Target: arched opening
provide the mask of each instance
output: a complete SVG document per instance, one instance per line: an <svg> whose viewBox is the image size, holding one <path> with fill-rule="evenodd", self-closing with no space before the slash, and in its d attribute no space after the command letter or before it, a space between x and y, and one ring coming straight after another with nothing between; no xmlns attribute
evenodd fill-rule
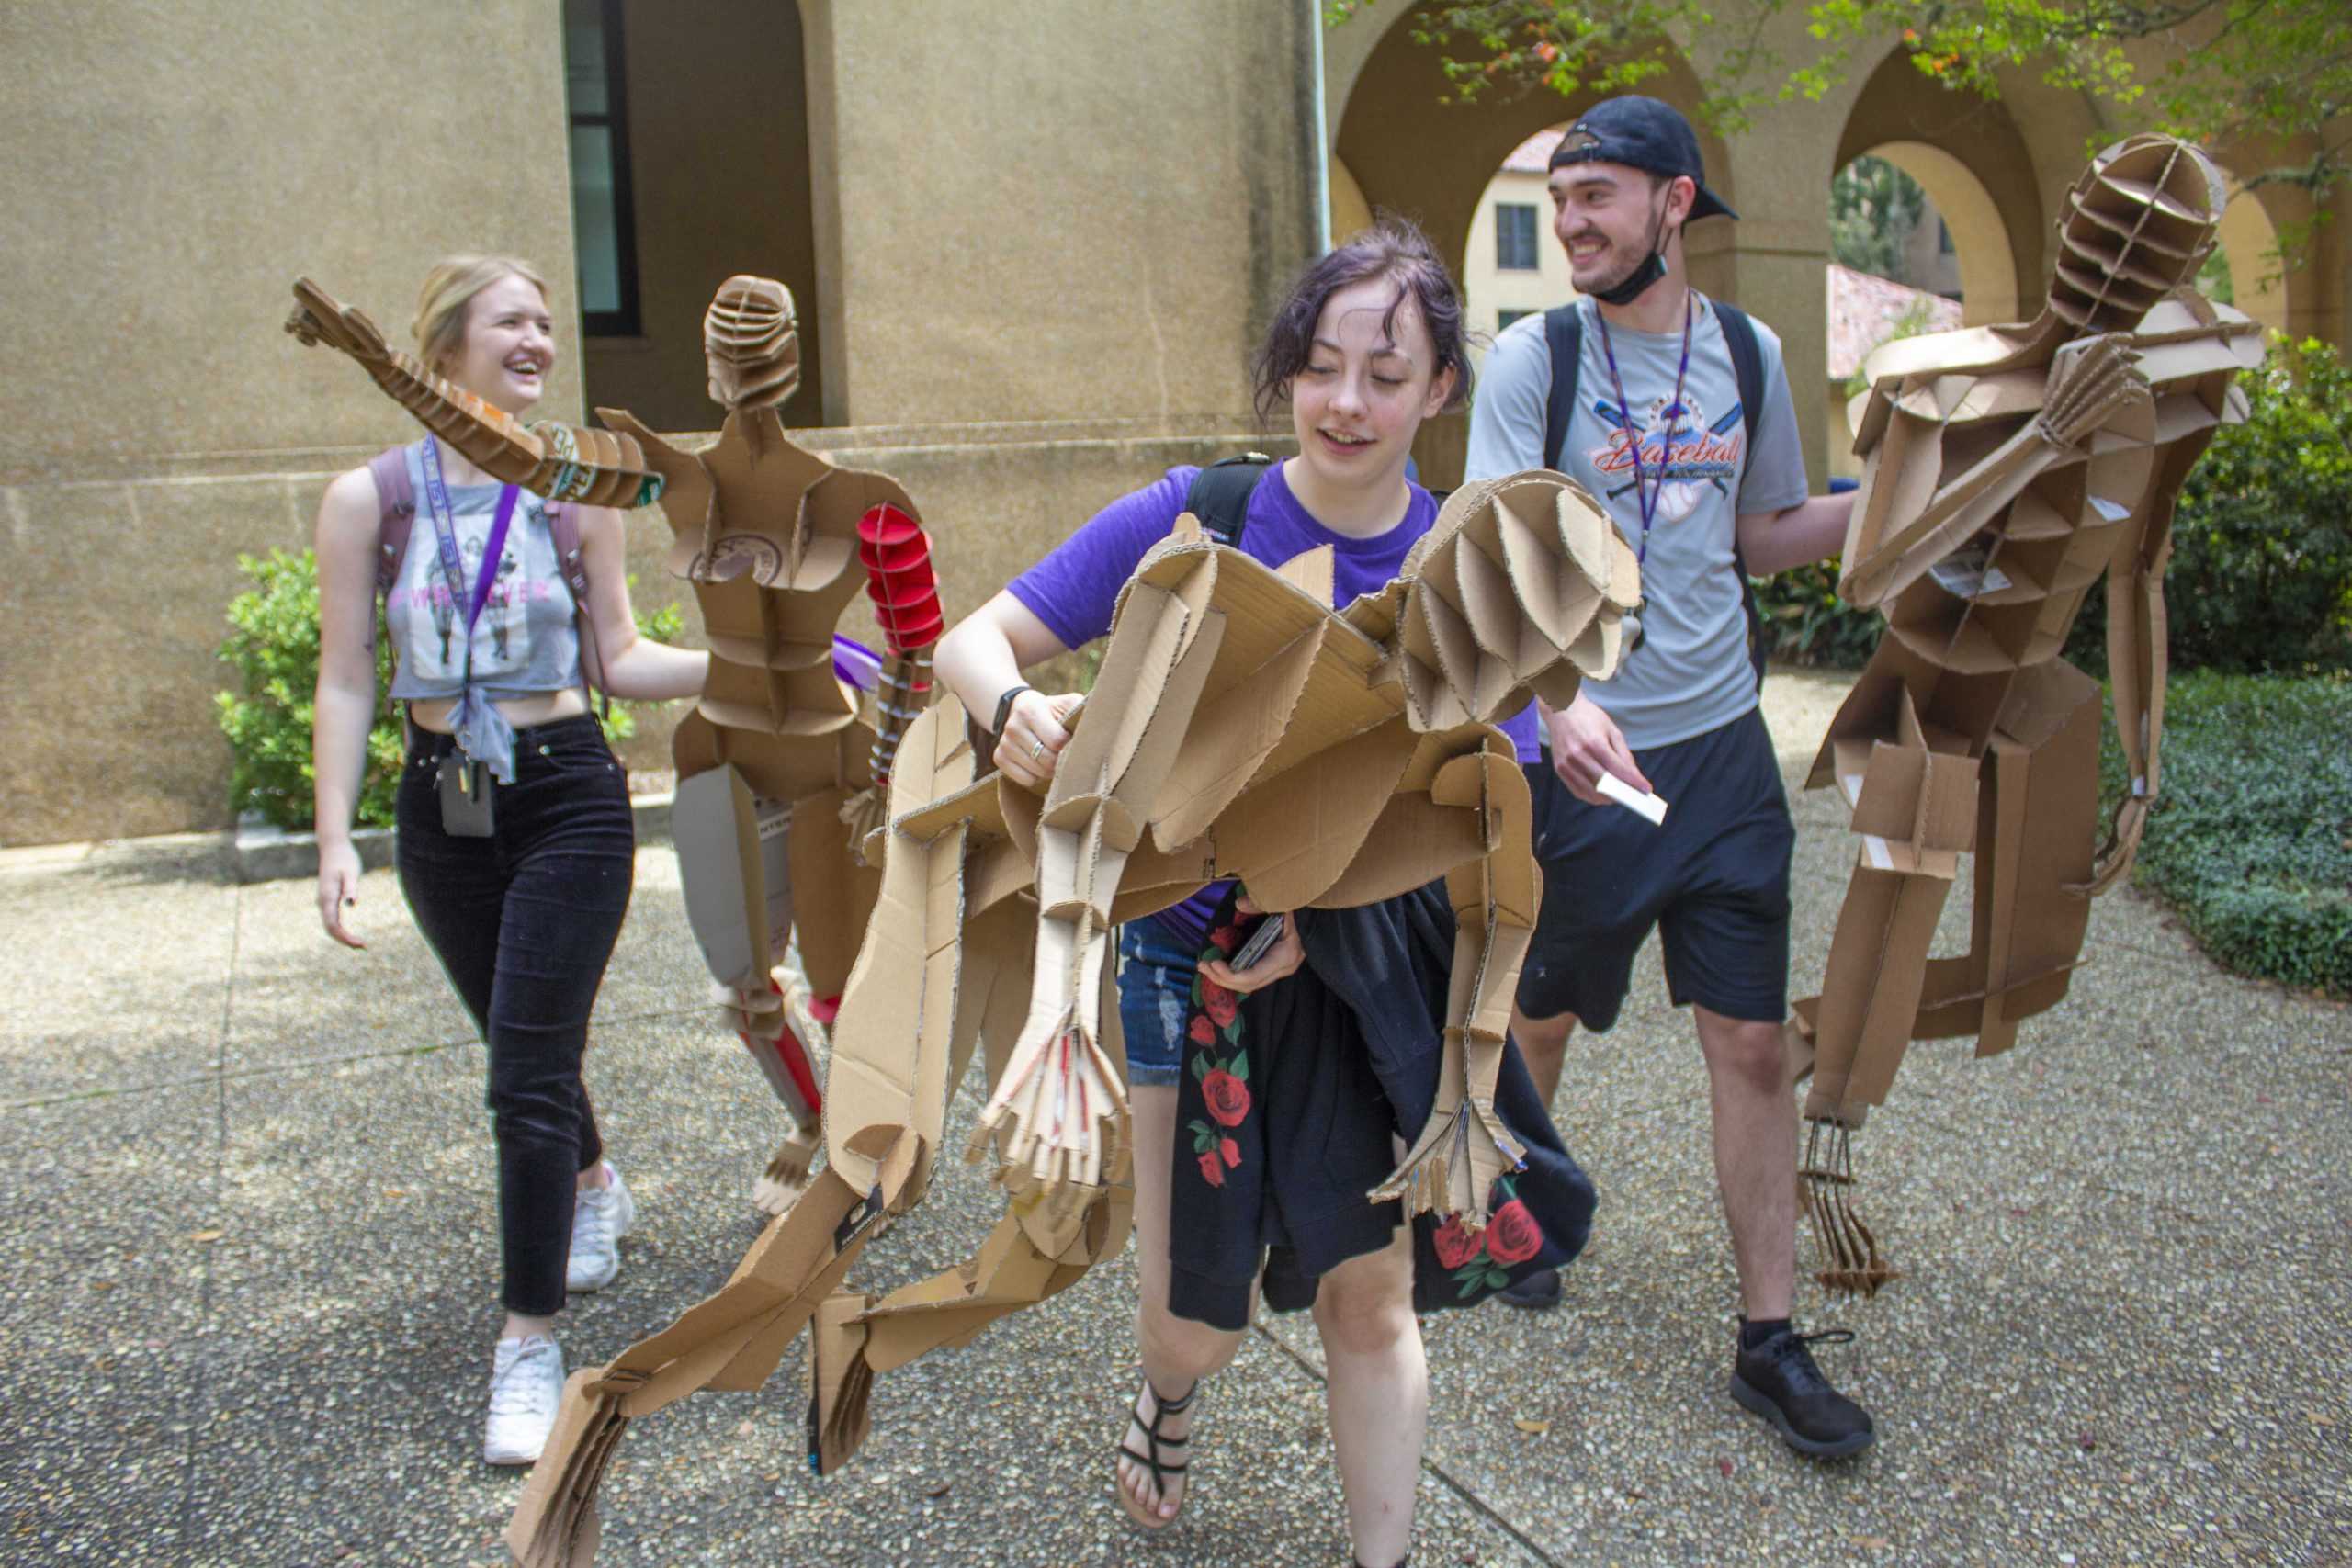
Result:
<svg viewBox="0 0 2352 1568"><path fill-rule="evenodd" d="M1409 12L1394 12L1376 43L1370 46L1345 93L1332 147L1334 166L1345 165L1369 209L1392 209L1419 222L1458 276L1464 276L1489 183L1517 148L1545 128L1570 122L1593 98L1565 99L1542 87L1518 93L1490 92L1467 104L1443 102L1451 91L1438 50L1414 43ZM1427 422L1415 446L1424 481L1446 487L1459 482L1467 422L1458 414ZM1702 289L1720 290L1729 275L1728 238L1709 231L1729 227L1716 220L1693 229L1689 241L1692 278ZM1701 97L1697 78L1685 61L1678 56L1643 90L1690 112ZM1711 173L1730 169L1723 142L1702 128L1702 154ZM1539 215L1537 251L1557 250L1549 235L1548 201ZM1711 182L1736 208L1738 196L1717 178ZM1337 175L1334 176L1334 231L1340 231Z"/></svg>
<svg viewBox="0 0 2352 1568"><path fill-rule="evenodd" d="M1872 149L1839 169L1831 182L1831 264L1827 270L1825 409L1830 477L1856 477L1860 466L1851 452L1850 403L1869 355L1886 342L1975 322L2013 321L2016 311L2013 258L1988 196L1966 167L1931 145L1896 142Z"/></svg>
<svg viewBox="0 0 2352 1568"><path fill-rule="evenodd" d="M1919 230L1921 241L1936 230L1935 248L1950 255L1954 265L1953 290L1962 305L1963 324L1973 325L2015 321L2033 312L2021 307L2017 259L1998 209L1987 188L1965 163L1935 145L1917 141L1891 141L1871 148L1869 153L1896 166L1926 194L1929 210ZM1919 282L1935 293L1945 289Z"/></svg>
<svg viewBox="0 0 2352 1568"><path fill-rule="evenodd" d="M2277 229L2258 193L2241 189L2233 196L2223 209L2216 254L2221 258L2220 277L2225 281L2221 291L2230 302L2271 332L2286 333L2289 320L2288 280L2279 254Z"/></svg>
<svg viewBox="0 0 2352 1568"><path fill-rule="evenodd" d="M816 427L828 420L808 98L800 6L755 0L562 0L571 116L575 227L584 301L631 299L635 309L602 317L588 310L582 361L589 406L626 407L661 431L712 429L719 414L707 395L700 320L719 283L738 272L778 277L791 289L798 316L801 388L783 412L788 424ZM600 110L610 130L583 122L583 105Z"/></svg>
<svg viewBox="0 0 2352 1568"><path fill-rule="evenodd" d="M1538 131L1511 150L1482 192L1471 225L1461 272L1475 357L1483 354L1483 340L1524 316L1543 311L1575 296L1565 254L1552 232L1547 166L1563 128L1555 125Z"/></svg>
<svg viewBox="0 0 2352 1568"><path fill-rule="evenodd" d="M1971 325L2012 321L2037 310L2043 289L2044 227L2035 162L2004 103L1936 86L1920 74L1899 48L1880 62L1855 98L1831 166L1841 170L1866 154L1883 158L1917 183L1939 213L1952 239L1965 321Z"/></svg>

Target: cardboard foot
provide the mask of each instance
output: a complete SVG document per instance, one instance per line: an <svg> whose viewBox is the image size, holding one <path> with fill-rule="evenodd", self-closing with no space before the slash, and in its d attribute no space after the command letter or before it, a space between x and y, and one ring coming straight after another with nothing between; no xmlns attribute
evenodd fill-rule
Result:
<svg viewBox="0 0 2352 1568"><path fill-rule="evenodd" d="M1815 1278L1831 1294L1871 1296L1901 1276L1882 1256L1873 1232L1861 1219L1850 1201L1855 1181L1852 1168L1850 1128L1833 1122L1811 1122L1805 1156L1800 1173L1801 1194L1812 1224L1822 1266Z"/></svg>
<svg viewBox="0 0 2352 1568"><path fill-rule="evenodd" d="M504 1533L504 1540L514 1562L525 1568L584 1568L593 1562L601 1535L594 1503L595 1493L628 1421L618 1394L599 1391L601 1370L584 1368L567 1380L556 1427Z"/></svg>
<svg viewBox="0 0 2352 1568"><path fill-rule="evenodd" d="M752 1196L755 1210L771 1218L786 1213L808 1188L813 1159L821 1137L821 1126L793 1128L754 1183Z"/></svg>
<svg viewBox="0 0 2352 1568"><path fill-rule="evenodd" d="M810 1327L809 1350L811 1395L808 1417L808 1461L813 1474L831 1475L857 1453L870 1431L874 1373L865 1355L869 1331L862 1319L873 1303L872 1296L843 1291L821 1303Z"/></svg>

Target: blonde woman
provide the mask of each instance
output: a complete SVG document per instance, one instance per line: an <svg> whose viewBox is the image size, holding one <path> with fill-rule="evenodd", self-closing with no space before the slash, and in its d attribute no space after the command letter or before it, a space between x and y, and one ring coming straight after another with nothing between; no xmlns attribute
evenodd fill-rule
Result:
<svg viewBox="0 0 2352 1568"><path fill-rule="evenodd" d="M332 482L317 520L322 644L313 733L320 915L328 936L353 948L360 865L349 836L375 705L375 599L379 543L407 546L385 597L385 622L395 661L390 696L407 704L409 743L397 798L397 872L405 900L485 1042L497 1163L505 1317L495 1345L483 1459L495 1465L535 1461L555 1418L564 1371L552 1325L567 1293L608 1285L634 1206L604 1151L581 1073L589 1014L630 897L635 844L626 780L589 705L581 638L609 696L668 700L700 691L707 657L639 637L627 594L621 517L607 508L575 511L589 604L577 605L559 562L547 503L493 480L456 450L430 436ZM458 256L427 275L413 331L426 367L517 417L539 401L557 353L546 286L529 265L503 256Z"/></svg>

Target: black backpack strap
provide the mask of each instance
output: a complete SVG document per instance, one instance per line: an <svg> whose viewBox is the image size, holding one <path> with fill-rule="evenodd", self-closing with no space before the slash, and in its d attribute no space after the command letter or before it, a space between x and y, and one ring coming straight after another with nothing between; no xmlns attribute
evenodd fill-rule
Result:
<svg viewBox="0 0 2352 1568"><path fill-rule="evenodd" d="M1571 302L1545 311L1544 321L1546 342L1549 348L1552 372L1545 411L1544 467L1559 472L1579 380L1583 323L1577 304Z"/></svg>
<svg viewBox="0 0 2352 1568"><path fill-rule="evenodd" d="M1711 301L1724 335L1734 370L1749 452L1753 452L1765 397L1761 353L1752 320L1741 310L1723 301Z"/></svg>
<svg viewBox="0 0 2352 1568"><path fill-rule="evenodd" d="M1200 521L1205 532L1219 544L1238 547L1245 528L1250 498L1274 458L1262 453L1250 452L1220 460L1199 470L1188 488L1183 507Z"/></svg>
<svg viewBox="0 0 2352 1568"><path fill-rule="evenodd" d="M1752 321L1742 310L1717 299L1713 304L1733 367L1746 434L1742 473L1755 448L1764 398L1762 355ZM1734 564L1742 588L1748 627L1749 653L1759 690L1766 671L1766 636L1758 597L1745 565L1736 525L1733 539ZM1736 510L1736 485L1733 496Z"/></svg>

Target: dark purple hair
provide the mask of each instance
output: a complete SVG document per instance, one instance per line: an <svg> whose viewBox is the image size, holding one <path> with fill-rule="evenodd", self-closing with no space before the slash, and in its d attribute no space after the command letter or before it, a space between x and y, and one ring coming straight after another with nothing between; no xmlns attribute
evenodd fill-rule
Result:
<svg viewBox="0 0 2352 1568"><path fill-rule="evenodd" d="M1269 421L1273 409L1286 399L1293 380L1307 365L1320 313L1333 293L1370 279L1389 278L1398 287L1383 319L1383 332L1394 341L1396 316L1408 296L1415 301L1437 355L1432 375L1452 367L1456 377L1446 412L1467 406L1473 375L1466 353L1463 299L1452 276L1421 230L1407 219L1383 212L1373 226L1357 233L1306 267L1276 311L1252 364L1255 410L1261 423Z"/></svg>

